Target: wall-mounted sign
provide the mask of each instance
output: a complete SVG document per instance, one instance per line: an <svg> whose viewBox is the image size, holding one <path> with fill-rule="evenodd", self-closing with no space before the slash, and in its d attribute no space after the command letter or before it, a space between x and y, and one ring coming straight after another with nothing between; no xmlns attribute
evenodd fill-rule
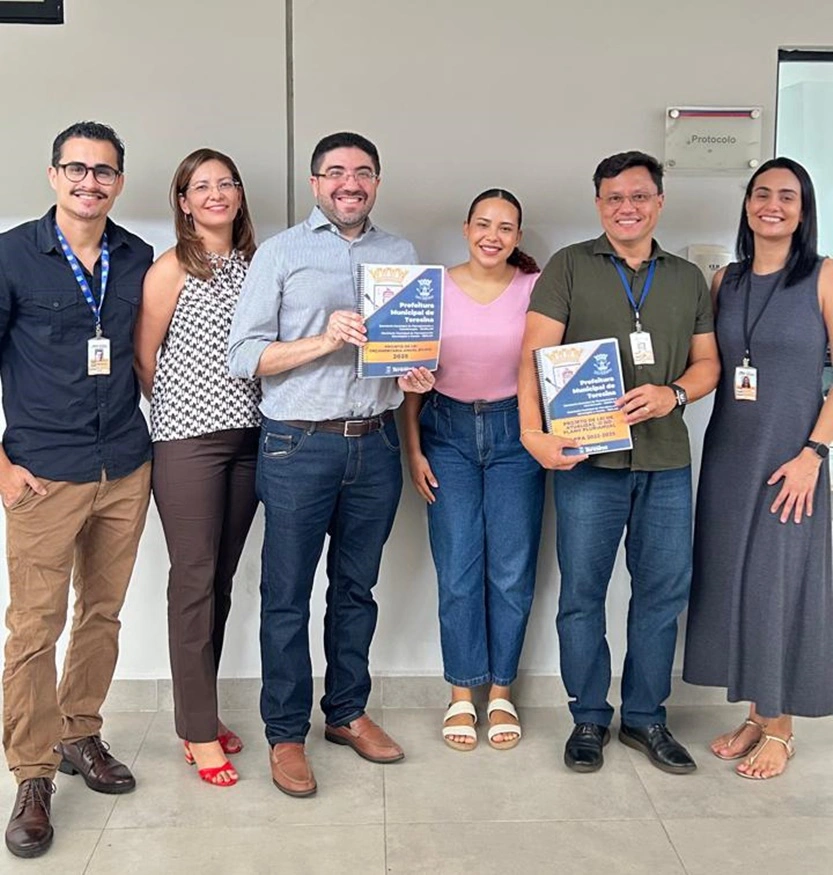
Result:
<svg viewBox="0 0 833 875"><path fill-rule="evenodd" d="M51 24L62 24L64 20L63 6L65 0L0 0L0 23Z"/></svg>
<svg viewBox="0 0 833 875"><path fill-rule="evenodd" d="M761 127L762 107L676 107L667 107L665 119L665 167L672 171L683 170L733 172L749 171L759 165L761 160Z"/></svg>
<svg viewBox="0 0 833 875"><path fill-rule="evenodd" d="M716 272L733 261L733 252L723 246L711 244L694 244L687 247L687 259L697 265L703 273L707 283L711 286L712 280Z"/></svg>

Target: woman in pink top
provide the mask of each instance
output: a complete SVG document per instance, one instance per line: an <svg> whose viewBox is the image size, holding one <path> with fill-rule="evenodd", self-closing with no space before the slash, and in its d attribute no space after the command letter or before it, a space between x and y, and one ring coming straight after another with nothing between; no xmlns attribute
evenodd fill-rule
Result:
<svg viewBox="0 0 833 875"><path fill-rule="evenodd" d="M520 444L516 391L521 345L529 297L539 269L532 258L520 251L522 209L516 197L500 188L482 192L472 203L463 230L469 249L469 260L446 271L442 342L434 392L427 396L405 395L406 440L411 477L419 494L427 501L430 543L438 579L440 628L445 677L451 686L451 702L441 730L446 744L458 750L473 750L477 740L471 688L489 683L489 745L500 750L516 746L522 736L517 713L510 699L510 686L515 679L533 595L544 494L544 471Z"/></svg>

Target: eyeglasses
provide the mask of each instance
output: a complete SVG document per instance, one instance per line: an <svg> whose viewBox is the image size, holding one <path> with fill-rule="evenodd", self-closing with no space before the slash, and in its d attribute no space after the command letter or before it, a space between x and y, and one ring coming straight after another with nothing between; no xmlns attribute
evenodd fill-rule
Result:
<svg viewBox="0 0 833 875"><path fill-rule="evenodd" d="M368 183L378 179L378 174L368 169L363 168L353 172L348 172L344 168L334 167L322 173L313 173L312 175L319 178L324 178L330 181L336 182L345 180L351 177L360 183Z"/></svg>
<svg viewBox="0 0 833 875"><path fill-rule="evenodd" d="M87 175L92 171L95 181L101 184L108 186L114 184L118 177L122 175L120 171L106 164L98 164L94 166L89 166L81 162L68 162L55 165L62 170L69 181L74 182L80 182L86 179Z"/></svg>
<svg viewBox="0 0 833 875"><path fill-rule="evenodd" d="M198 196L207 195L215 188L219 194L231 194L236 188L241 187L241 183L233 179L224 179L217 183L213 184L206 182L200 182L186 187L182 193L189 191Z"/></svg>
<svg viewBox="0 0 833 875"><path fill-rule="evenodd" d="M613 209L620 208L627 201L631 203L635 207L647 205L652 199L658 196L657 194L642 192L637 192L631 195L614 194L599 198L606 206Z"/></svg>

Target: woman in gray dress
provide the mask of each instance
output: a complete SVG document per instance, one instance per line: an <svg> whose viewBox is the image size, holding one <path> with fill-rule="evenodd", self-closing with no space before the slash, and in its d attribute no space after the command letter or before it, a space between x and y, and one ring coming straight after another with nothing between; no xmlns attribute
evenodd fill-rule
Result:
<svg viewBox="0 0 833 875"><path fill-rule="evenodd" d="M833 587L828 446L833 439L833 396L823 401L821 387L825 351L833 333L833 261L818 257L815 195L806 169L788 158L777 158L762 164L747 186L737 240L738 261L717 273L712 288L723 371L705 440L695 528L694 568L683 677L691 683L726 687L729 701L750 701L749 717L740 727L713 740L710 750L721 759L741 760L735 772L744 778L767 779L782 773L794 751L791 717L833 714Z"/></svg>

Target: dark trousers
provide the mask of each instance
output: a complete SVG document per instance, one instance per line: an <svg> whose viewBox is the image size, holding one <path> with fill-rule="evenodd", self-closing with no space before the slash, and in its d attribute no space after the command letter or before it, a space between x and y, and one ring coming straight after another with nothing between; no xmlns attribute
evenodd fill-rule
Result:
<svg viewBox="0 0 833 875"><path fill-rule="evenodd" d="M362 437L345 437L264 418L258 470L258 494L265 508L265 532L262 556L261 601L261 647L263 680L261 711L270 745L280 742L303 742L309 730L313 688L308 629L313 581L326 538L329 533L324 648L326 660L325 691L321 704L328 725L342 726L364 713L371 686L367 657L376 624L377 608L371 591L377 581L383 546L390 534L401 491L402 474L396 425L392 419L379 431Z"/></svg>
<svg viewBox="0 0 833 875"><path fill-rule="evenodd" d="M212 741L217 737L217 672L223 645L226 621L231 607L232 580L257 506L255 479L258 438L258 428L224 430L193 438L154 443L153 492L162 522L171 563L168 586L168 625L176 730L180 738L198 743Z"/></svg>

